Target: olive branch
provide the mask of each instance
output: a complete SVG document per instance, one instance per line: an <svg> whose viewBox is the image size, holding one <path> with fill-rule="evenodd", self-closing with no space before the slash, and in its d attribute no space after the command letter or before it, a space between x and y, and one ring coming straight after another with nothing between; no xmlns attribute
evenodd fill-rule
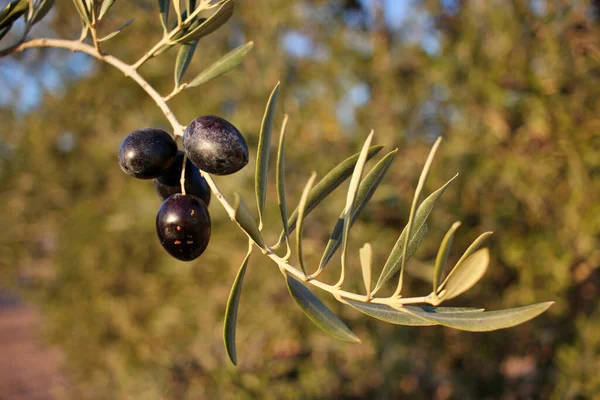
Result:
<svg viewBox="0 0 600 400"><path fill-rule="evenodd" d="M406 261L415 253L427 233L427 220L437 201L457 175L421 201L423 189L441 140L436 140L424 164L411 205L408 221L391 251L376 284L372 287L372 248L368 242L358 252L364 284L364 293L355 293L342 289L347 274L348 240L351 228L383 179L398 150L388 151L367 173L366 164L382 150L383 146L371 145L374 133L369 134L359 152L341 162L317 182L314 171L304 187L298 206L289 215L285 195L285 138L288 115L284 116L277 149L276 164L276 189L282 228L278 242L268 247L262 236L265 209L270 150L279 86L279 82L270 94L262 122L256 160L255 181L258 221L252 214L241 196L235 192L233 204L227 200L209 173L200 171L214 195L230 217L249 238L248 252L234 281L226 308L224 327L224 340L227 353L233 364L237 362L235 342L237 312L244 278L252 251L257 248L275 263L285 278L290 295L302 310L316 325L337 339L354 342L361 341L307 286L312 286L329 293L337 300L367 315L393 324L413 326L440 325L467 331L488 331L511 327L532 319L548 309L554 302L545 302L517 308L488 312L480 308L437 307L442 303L467 291L480 280L489 265L489 251L481 246L491 232L482 233L466 250L453 268L447 268L446 263L459 222L452 225L441 242L433 270L432 291L425 296L402 297ZM58 48L81 52L113 66L133 80L152 98L172 127L174 136L182 136L186 127L180 123L167 102L183 91L203 84L237 67L254 46L250 42L229 52L188 82L182 81L199 40L223 26L233 15L234 0L193 0L181 1L157 0L163 37L138 60L129 64L103 51L102 43L116 36L134 20L129 20L116 30L102 37L98 33L99 25L116 0L72 0L83 22L79 40L69 40L45 38L27 39L31 27L42 19L54 5L54 0L14 0L0 11L0 41L7 34L18 19L24 19L25 29L21 38L0 52L1 57L33 48ZM317 269L310 274L303 258L303 228L307 217L327 196L349 179L346 203L336 223ZM178 47L174 71L174 88L168 95L160 95L138 71L143 64L173 47ZM340 277L334 285L317 279L341 246ZM387 297L377 297L377 292L397 274L398 278L394 293ZM185 157L181 175L181 191L185 194ZM296 253L297 267L290 263L291 255ZM290 236L295 231L295 246L292 250ZM212 10L212 15L206 18L199 15ZM277 252L284 244L285 254L281 255ZM171 10L175 11L175 19L169 16ZM170 18L176 20L171 28Z"/></svg>

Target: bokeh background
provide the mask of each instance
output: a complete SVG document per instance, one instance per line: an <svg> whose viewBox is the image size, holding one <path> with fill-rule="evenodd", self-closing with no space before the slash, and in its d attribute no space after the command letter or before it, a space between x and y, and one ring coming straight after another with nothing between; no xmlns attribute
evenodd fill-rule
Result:
<svg viewBox="0 0 600 400"><path fill-rule="evenodd" d="M238 323L238 368L229 365L222 345L222 319L229 289L246 251L246 239L216 202L210 206L214 232L207 252L194 263L181 263L165 254L155 236L154 219L160 203L151 182L131 179L118 168L116 153L121 140L134 129L150 126L170 129L164 117L143 91L119 72L82 55L61 50L34 50L0 60L0 289L6 299L19 299L40 314L39 340L59 352L60 387L47 392L56 398L91 399L526 399L591 399L600 396L600 253L599 249L600 217L600 2L580 0L412 0L238 0L234 17L225 27L201 41L187 76L191 77L232 48L253 39L256 47L239 69L173 99L170 103L182 123L207 113L229 118L245 135L254 155L245 171L217 179L226 196L238 189L252 205L254 156L264 105L275 82L282 81L275 127L289 114L287 153L288 204L293 208L312 169L321 175L359 148L371 127L376 131L375 142L400 150L390 172L352 232L350 265L354 279L347 287L359 290L358 248L366 241L373 243L376 266L381 267L406 220L419 173L434 138L445 137L425 190L430 193L459 171L459 179L447 190L430 218L430 233L410 264L406 295L428 294L427 274L446 229L456 220L463 221L453 247L450 263L483 231L492 230L490 270L478 286L451 304L499 309L548 300L557 302L547 313L519 327L490 333L466 333L440 327L419 328L395 326L367 318L317 292L362 339L359 345L337 342L312 325L290 300L277 266L256 254L249 261ZM103 47L131 63L161 37L156 1L117 1L101 30L109 32L132 16L135 22ZM305 248L308 265L315 265L346 198L342 188L307 219ZM62 0L32 35L77 38L80 26L71 2ZM172 90L174 50L148 62L140 71L163 94ZM280 231L273 183L269 188L266 238L272 244ZM28 366L43 362L34 357Z"/></svg>

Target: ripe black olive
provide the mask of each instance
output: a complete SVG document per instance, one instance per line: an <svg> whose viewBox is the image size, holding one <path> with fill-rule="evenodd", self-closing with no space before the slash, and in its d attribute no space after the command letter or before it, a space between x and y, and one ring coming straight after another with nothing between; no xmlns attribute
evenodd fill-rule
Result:
<svg viewBox="0 0 600 400"><path fill-rule="evenodd" d="M164 248L169 254L178 259L184 261L191 261L199 257L204 251L209 243L211 231L211 225L210 216L207 207L199 198L189 195L175 194L165 200L160 207L156 219L156 227L158 236L161 243Z"/></svg>
<svg viewBox="0 0 600 400"><path fill-rule="evenodd" d="M144 128L135 131L128 135L123 141L118 151L119 164L122 170L126 173L134 177L141 179L150 179L158 177L167 168L174 162L177 155L177 145L174 139L166 132L160 129L150 128Z"/></svg>
<svg viewBox="0 0 600 400"><path fill-rule="evenodd" d="M190 160L201 170L218 175L226 175L234 173L243 168L248 162L248 147L243 137L236 127L224 119L214 116L204 116L194 119L186 129L183 136L183 146Z"/></svg>
<svg viewBox="0 0 600 400"><path fill-rule="evenodd" d="M181 193L181 187L180 183L181 173L184 155L184 151L179 151L176 158L175 162L157 178L153 180L154 185L159 196L164 200L174 194ZM199 198L208 206L211 198L211 192L207 182L201 175L197 167L193 165L189 159L186 160L185 183L186 194L195 196Z"/></svg>

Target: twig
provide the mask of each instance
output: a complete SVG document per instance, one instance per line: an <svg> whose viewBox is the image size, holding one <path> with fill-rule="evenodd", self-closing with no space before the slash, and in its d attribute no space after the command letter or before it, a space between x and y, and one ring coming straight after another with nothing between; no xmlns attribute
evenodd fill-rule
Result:
<svg viewBox="0 0 600 400"><path fill-rule="evenodd" d="M169 107L166 102L174 94L163 97L137 72L136 67L139 62L133 65L128 64L113 56L99 52L97 48L77 40L67 40L43 38L23 42L1 52L0 57L16 52L20 52L30 48L43 48L50 47L67 49L84 53L113 66L135 81L154 101L161 110L171 125L175 136L182 136L185 126L181 125ZM289 254L282 258L275 253L267 246L263 252L278 265L280 269L311 285L328 292L338 299L346 299L365 302L365 296L343 290L335 285L330 285L310 277L306 278L302 272L287 262ZM397 307L408 304L426 303L436 305L439 301L431 294L423 297L403 298L394 295L384 298L373 298L368 301L377 304L384 304ZM234 220L235 210L225 198L210 175L204 171L200 171L217 199L221 204L231 219ZM186 171L182 168L182 179ZM181 182L184 191L184 183L183 178ZM181 91L184 85L179 85ZM184 166L186 161L184 157Z"/></svg>

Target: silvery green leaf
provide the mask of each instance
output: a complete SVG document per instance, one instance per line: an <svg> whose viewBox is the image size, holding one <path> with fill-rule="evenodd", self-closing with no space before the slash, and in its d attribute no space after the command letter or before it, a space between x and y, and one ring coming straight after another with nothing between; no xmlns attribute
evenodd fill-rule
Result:
<svg viewBox="0 0 600 400"><path fill-rule="evenodd" d="M289 231L287 223L288 219L285 190L285 163L284 148L285 136L288 118L285 114L281 129L277 155L276 177L276 186L278 203L282 220L284 237L286 239L289 251Z"/></svg>
<svg viewBox="0 0 600 400"><path fill-rule="evenodd" d="M437 201L449 185L458 175L456 175L447 182L447 183L424 200L418 208L414 216L413 228L411 233L411 241L406 252L407 259L417 250L420 240L413 243L414 239L421 239L425 236L423 232L427 229L427 219ZM391 252L382 271L376 286L374 292L378 290L396 273L400 270L403 258L407 227L405 227L398 239Z"/></svg>
<svg viewBox="0 0 600 400"><path fill-rule="evenodd" d="M455 269L461 265L466 259L476 252L486 239L494 233L489 231L480 235L468 248L463 254L456 264L454 268ZM440 284L437 290L438 294L443 290L449 278L448 276L441 285Z"/></svg>
<svg viewBox="0 0 600 400"><path fill-rule="evenodd" d="M160 19L164 29L167 30L168 28L168 21L170 5L170 0L158 0L159 8L159 12L161 17Z"/></svg>
<svg viewBox="0 0 600 400"><path fill-rule="evenodd" d="M266 196L268 172L268 167L270 151L270 146L272 134L275 111L280 83L278 82L271 93L267 103L262 121L256 159L255 182L255 190L257 202L259 219L259 228L262 230L264 209L266 200Z"/></svg>
<svg viewBox="0 0 600 400"><path fill-rule="evenodd" d="M413 199L409 215L408 223L404 229L405 234L402 241L399 239L392 250L381 274L374 292L378 291L385 282L398 270L400 271L399 280L394 295L399 295L401 292L406 261L409 257L408 251L412 250L413 254L419 246L411 248L410 243L413 237L413 227L415 223L415 215L417 211L417 205L419 201L434 158L438 148L441 142L442 138L438 137L431 149L421 173ZM422 225L425 225L426 216L423 220ZM421 226L417 225L417 233Z"/></svg>
<svg viewBox="0 0 600 400"><path fill-rule="evenodd" d="M288 275L287 278L287 285L289 292L296 303L312 322L320 328L335 338L340 340L352 342L360 342L360 340L345 324L342 320L338 317L306 287L299 281Z"/></svg>
<svg viewBox="0 0 600 400"><path fill-rule="evenodd" d="M187 88L195 87L200 85L220 76L237 67L241 63L243 59L253 48L253 42L249 42L244 45L238 47L225 55L203 71L192 80L187 86Z"/></svg>
<svg viewBox="0 0 600 400"><path fill-rule="evenodd" d="M366 297L370 299L371 287L371 282L372 260L372 251L370 243L366 243L359 251L359 257L361 266L364 285L365 287Z"/></svg>
<svg viewBox="0 0 600 400"><path fill-rule="evenodd" d="M6 5L0 12L0 27L3 28L6 26L11 25L19 18L28 11L29 7L29 0L15 0Z"/></svg>
<svg viewBox="0 0 600 400"><path fill-rule="evenodd" d="M297 253L300 266L305 276L308 276L304 265L302 245L302 239L303 223L305 215L305 209L308 196L311 189L316 178L316 172L313 172L306 185L303 191L298 207L299 211L298 224L298 228L296 234Z"/></svg>
<svg viewBox="0 0 600 400"><path fill-rule="evenodd" d="M397 152L397 149L392 151L382 158L371 170L365 177L360 184L357 191L352 217L350 223L354 224L361 212L369 201L388 170ZM343 232L344 213L342 213L337 221L320 262L319 270L323 269L331 259L340 245Z"/></svg>
<svg viewBox="0 0 600 400"><path fill-rule="evenodd" d="M102 19L106 13L112 6L115 2L117 0L104 0L101 7L98 18L98 20L102 20Z"/></svg>
<svg viewBox="0 0 600 400"><path fill-rule="evenodd" d="M196 6L196 0L187 0L186 4L187 8L187 11L188 15L192 13L195 10Z"/></svg>
<svg viewBox="0 0 600 400"><path fill-rule="evenodd" d="M31 25L35 24L45 17L55 4L55 0L42 0L39 4L39 5L35 10L33 16L32 15Z"/></svg>
<svg viewBox="0 0 600 400"><path fill-rule="evenodd" d="M249 210L244 200L238 193L234 193L234 200L235 220L242 229L260 248L265 248L264 242L261 234L256 223Z"/></svg>
<svg viewBox="0 0 600 400"><path fill-rule="evenodd" d="M197 27L191 26L182 37L177 39L178 44L199 39L217 30L229 20L233 14L234 6L234 2L231 0L226 2L210 17L204 21Z"/></svg>
<svg viewBox="0 0 600 400"><path fill-rule="evenodd" d="M114 31L109 34L98 40L99 42L103 42L109 40L114 37L118 34L124 29L131 24L134 20L134 18L131 18L131 19L127 21L119 27Z"/></svg>
<svg viewBox="0 0 600 400"><path fill-rule="evenodd" d="M192 59L196 49L198 41L192 41L192 42L181 44L177 54L174 72L175 86L179 86L184 75Z"/></svg>
<svg viewBox="0 0 600 400"><path fill-rule="evenodd" d="M343 161L330 171L314 186L309 195L306 208L306 214L310 213L314 208L338 187L349 177L351 176L360 154L361 153L357 153ZM293 232L296 226L298 214L298 210L295 209L288 221L288 225L289 233ZM372 146L369 150L367 158L370 159L376 155L384 146ZM279 244L283 239L283 234L281 234Z"/></svg>
<svg viewBox="0 0 600 400"><path fill-rule="evenodd" d="M489 262L489 250L485 248L477 251L460 263L455 266L448 276L445 282L444 288L440 293L439 298L443 300L449 300L465 292L478 282L485 273Z"/></svg>
<svg viewBox="0 0 600 400"><path fill-rule="evenodd" d="M477 332L490 331L512 327L532 319L536 317L548 309L555 302L545 302L527 306L497 311L488 311L479 313L467 312L439 313L436 308L425 310L420 310L410 307L406 307L408 312L429 322L461 330Z"/></svg>
<svg viewBox="0 0 600 400"><path fill-rule="evenodd" d="M73 0L74 3L77 10L80 15L80 16L85 23L89 25L91 20L91 15L88 10L83 0Z"/></svg>
<svg viewBox="0 0 600 400"><path fill-rule="evenodd" d="M248 252L237 274L230 293L226 308L224 323L224 342L227 354L234 365L237 365L236 346L236 329L238 308L241 296L242 285L249 259L253 246L250 244Z"/></svg>
<svg viewBox="0 0 600 400"><path fill-rule="evenodd" d="M443 275L448 256L451 248L453 238L456 231L460 226L462 224L459 222L455 222L451 227L444 237L442 241L437 255L434 269L432 283L433 281L433 293L436 293L440 282L440 280Z"/></svg>
<svg viewBox="0 0 600 400"><path fill-rule="evenodd" d="M394 324L410 326L429 326L436 325L436 322L430 321L415 314L416 311L431 310L435 310L439 313L451 313L455 312L474 313L478 313L483 311L483 309L447 307L415 306L406 306L395 308L388 305L371 303L366 303L345 299L353 308L367 315L380 320ZM414 310L413 314L408 310Z"/></svg>

